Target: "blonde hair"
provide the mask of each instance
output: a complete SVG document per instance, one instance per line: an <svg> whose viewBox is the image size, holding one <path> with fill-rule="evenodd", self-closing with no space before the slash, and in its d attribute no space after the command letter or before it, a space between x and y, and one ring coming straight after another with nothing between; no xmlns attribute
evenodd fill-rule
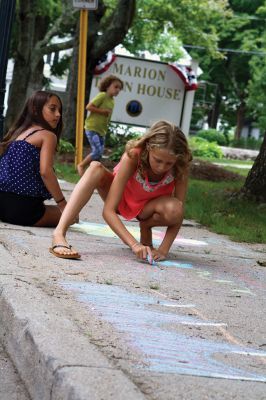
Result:
<svg viewBox="0 0 266 400"><path fill-rule="evenodd" d="M129 141L126 146L126 151L129 157L132 157L132 149L136 148L141 149L139 169L143 176L143 171L149 169L149 150L155 148L168 150L169 153L176 156L176 163L173 169L173 174L175 177L180 176L182 177L189 164L192 159L191 151L190 151L186 137L182 131L177 126L170 122L162 120L152 125L145 135L144 135L139 139Z"/></svg>
<svg viewBox="0 0 266 400"><path fill-rule="evenodd" d="M106 92L109 87L114 81L118 81L120 83L121 87L122 90L124 85L122 80L116 76L114 75L109 75L103 78L99 81L98 87L101 92Z"/></svg>

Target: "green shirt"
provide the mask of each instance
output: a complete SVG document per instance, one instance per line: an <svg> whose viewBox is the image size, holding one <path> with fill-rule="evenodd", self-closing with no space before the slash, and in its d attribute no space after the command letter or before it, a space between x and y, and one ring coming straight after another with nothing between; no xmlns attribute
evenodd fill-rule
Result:
<svg viewBox="0 0 266 400"><path fill-rule="evenodd" d="M100 114L93 112L91 112L85 120L85 124L84 129L89 130L97 132L99 135L104 136L106 134L109 121L110 121L111 115L108 115L110 116ZM114 100L112 97L108 96L106 92L100 92L90 101L94 104L93 105L101 109L110 109L112 112L114 105Z"/></svg>

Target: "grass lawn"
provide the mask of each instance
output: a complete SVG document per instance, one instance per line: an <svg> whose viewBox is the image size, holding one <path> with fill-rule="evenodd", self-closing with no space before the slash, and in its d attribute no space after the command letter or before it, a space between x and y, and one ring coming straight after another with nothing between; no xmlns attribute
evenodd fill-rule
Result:
<svg viewBox="0 0 266 400"><path fill-rule="evenodd" d="M190 179L186 205L185 218L194 220L207 227L214 232L227 235L233 240L241 242L258 243L266 243L266 207L249 201L240 200L231 198L231 195L243 185L244 179L237 182L214 182L199 180Z"/></svg>
<svg viewBox="0 0 266 400"><path fill-rule="evenodd" d="M55 165L55 171L58 178L73 183L77 183L79 179L79 177L75 169L74 164L65 162L57 162Z"/></svg>

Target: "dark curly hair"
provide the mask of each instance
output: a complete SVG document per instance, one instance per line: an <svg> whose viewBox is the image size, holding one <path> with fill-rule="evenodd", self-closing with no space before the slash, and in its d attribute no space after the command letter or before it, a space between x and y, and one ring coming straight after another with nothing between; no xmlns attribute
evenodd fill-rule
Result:
<svg viewBox="0 0 266 400"><path fill-rule="evenodd" d="M114 81L118 81L121 85L121 88L122 90L124 85L122 80L116 76L114 75L109 75L101 79L98 85L99 90L103 92L106 92L109 87Z"/></svg>

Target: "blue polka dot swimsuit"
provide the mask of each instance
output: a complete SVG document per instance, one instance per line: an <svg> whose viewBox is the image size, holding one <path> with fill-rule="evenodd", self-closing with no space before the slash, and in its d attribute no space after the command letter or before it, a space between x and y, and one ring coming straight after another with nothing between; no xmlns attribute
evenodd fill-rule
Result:
<svg viewBox="0 0 266 400"><path fill-rule="evenodd" d="M37 147L26 141L27 138L36 132L44 129L39 129L32 132L22 140L17 140L12 142L0 160L0 191L35 197L39 197L44 199L50 199L52 196L46 188L40 174L40 148Z"/></svg>

